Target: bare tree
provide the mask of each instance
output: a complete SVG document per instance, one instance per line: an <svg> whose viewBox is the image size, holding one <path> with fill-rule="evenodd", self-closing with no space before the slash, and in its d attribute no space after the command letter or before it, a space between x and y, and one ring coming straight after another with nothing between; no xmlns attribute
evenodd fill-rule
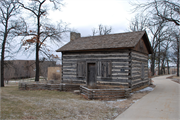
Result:
<svg viewBox="0 0 180 120"><path fill-rule="evenodd" d="M170 45L171 41L172 40L167 40L165 43L164 41L162 47L163 47L160 54L161 54L161 67L160 74L165 74L165 61L167 61L168 63L169 58L168 60L169 55L168 54L169 52L168 51L170 47L171 43ZM167 62L168 74L169 72L169 66Z"/></svg>
<svg viewBox="0 0 180 120"><path fill-rule="evenodd" d="M179 62L180 52L180 44L179 46L180 42L179 43L180 39L180 30L178 29L177 29L172 32L172 36L174 39L173 50L174 48L174 54L176 57L175 62L176 60L177 70L177 76L179 76L179 64L180 60Z"/></svg>
<svg viewBox="0 0 180 120"><path fill-rule="evenodd" d="M162 68L162 65L164 66L165 65L164 61L165 62L167 55L167 50L164 49L164 44L165 46L166 41L170 43L169 37L171 33L172 32L168 29L169 27L167 23L166 25L166 22L158 17L146 16L141 15L137 14L134 19L131 20L130 25L130 31L139 31L146 30L148 33L150 38L152 49L153 47L153 52L150 56L151 68L151 72L153 76L155 73L155 68L157 64L158 70L158 75L162 74L162 69L164 70L164 68ZM167 49L169 49L170 45L169 45ZM163 64L160 63L163 61Z"/></svg>
<svg viewBox="0 0 180 120"><path fill-rule="evenodd" d="M163 35L165 34L163 29L165 25L163 21L158 21L160 22L156 25L157 24L152 24L151 20L148 28L148 30L149 30L152 37L151 38L151 44L153 51L153 53L151 55L151 71L153 76L155 72L154 70L155 68L155 63L157 57L158 59L158 74L160 74L160 48L161 42L165 39L162 37L164 37Z"/></svg>
<svg viewBox="0 0 180 120"><path fill-rule="evenodd" d="M144 14L138 15L140 14L136 14L134 18L130 21L130 26L129 27L130 31L142 31L146 30L146 29L148 26L148 17L143 15Z"/></svg>
<svg viewBox="0 0 180 120"><path fill-rule="evenodd" d="M172 22L176 24L178 27L180 24L180 1L178 0L151 0L145 3L132 3L133 6L135 6L134 11L141 10L143 11L141 12L147 11L152 13L150 14L153 14L159 17L165 21L168 22Z"/></svg>
<svg viewBox="0 0 180 120"><path fill-rule="evenodd" d="M102 25L103 24L99 24L98 28L93 28L92 31L93 36L97 35L95 34L102 35L106 35L111 33L112 29L111 25L110 27Z"/></svg>
<svg viewBox="0 0 180 120"><path fill-rule="evenodd" d="M156 14L163 19L169 22L172 22L179 26L180 26L180 1L178 0L154 0L154 6L156 10L157 13ZM162 9L166 10L164 11L160 10Z"/></svg>
<svg viewBox="0 0 180 120"><path fill-rule="evenodd" d="M134 5L134 10L133 12L137 11L141 11L141 13L145 13L147 17L148 15L150 25L148 25L148 29L151 33L153 37L152 37L151 41L154 53L151 55L151 70L153 75L154 75L155 61L158 61L158 74L161 74L160 65L162 70L162 67L161 61L163 62L165 58L165 54L161 54L163 53L167 53L164 51L166 51L164 47L163 46L163 41L168 38L166 34L170 35L172 31L166 31L167 27L172 27L172 23L173 23L177 26L179 26L180 24L180 1L178 0L151 0L143 3L132 3L133 7ZM167 64L169 64L169 60L167 60ZM155 28L157 30L152 30ZM157 60L154 59L157 57ZM172 46L167 46L170 47ZM171 40L170 38L169 40ZM178 48L177 50L179 50ZM150 26L152 27L149 27ZM177 41L176 42L177 44Z"/></svg>
<svg viewBox="0 0 180 120"><path fill-rule="evenodd" d="M56 26L48 23L49 22L44 19L43 21L43 18L47 15L48 11L47 4L49 7L50 3L52 3L55 9L60 9L63 4L62 5L61 1L55 0L33 0L28 3L30 3L29 5L25 5L25 3L21 2L19 2L20 6L31 13L36 20L36 23L33 25L37 26L35 30L30 30L25 34L23 35L28 36L32 36L31 38L24 41L24 45L28 44L28 47L25 49L29 49L29 48L34 45L35 46L36 56L36 72L35 81L39 81L39 52L43 53L44 55L49 56L48 53L49 49L44 49L48 47L45 43L47 40L51 40L52 43L60 42L62 37L62 33L66 32L67 30L66 31L67 26L65 24L65 27L62 27L62 23L60 23L57 25Z"/></svg>
<svg viewBox="0 0 180 120"><path fill-rule="evenodd" d="M5 53L10 53L11 51L8 47L14 38L16 35L17 37L25 25L23 19L17 19L17 17L16 17L19 13L19 5L18 5L16 0L1 0L0 3L0 40L2 41L1 50L1 87L4 87L4 63ZM8 45L6 48L6 44Z"/></svg>

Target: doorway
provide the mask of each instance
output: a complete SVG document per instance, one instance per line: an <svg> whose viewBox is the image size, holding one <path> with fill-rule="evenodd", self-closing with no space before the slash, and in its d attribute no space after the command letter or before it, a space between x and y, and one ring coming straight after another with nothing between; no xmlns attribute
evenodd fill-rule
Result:
<svg viewBox="0 0 180 120"><path fill-rule="evenodd" d="M88 63L87 66L88 66L87 69L87 85L89 86L93 86L91 87L96 86L96 64L94 63Z"/></svg>

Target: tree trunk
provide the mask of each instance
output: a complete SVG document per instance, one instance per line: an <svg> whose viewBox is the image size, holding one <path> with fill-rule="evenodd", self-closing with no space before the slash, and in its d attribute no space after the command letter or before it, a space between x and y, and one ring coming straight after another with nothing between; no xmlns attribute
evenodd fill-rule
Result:
<svg viewBox="0 0 180 120"><path fill-rule="evenodd" d="M40 34L40 17L38 14L37 23L38 21L37 26L37 37L36 50L36 72L35 81L39 81L39 48Z"/></svg>
<svg viewBox="0 0 180 120"><path fill-rule="evenodd" d="M165 74L165 62L164 64L165 60L165 56L163 56L161 67L161 74Z"/></svg>
<svg viewBox="0 0 180 120"><path fill-rule="evenodd" d="M1 54L1 87L4 87L4 53L5 45L5 41L3 40Z"/></svg>
<svg viewBox="0 0 180 120"><path fill-rule="evenodd" d="M178 47L177 51L178 49L177 54L177 76L179 76L179 53L180 55L179 51L180 47L179 42L180 36L178 40L177 38L177 47Z"/></svg>
<svg viewBox="0 0 180 120"><path fill-rule="evenodd" d="M7 20L5 24L6 24L5 27L4 39L3 40L1 54L1 87L4 87L4 55L5 49L5 45L7 38L7 34L8 20L8 13L7 16Z"/></svg>
<svg viewBox="0 0 180 120"><path fill-rule="evenodd" d="M151 62L152 60L151 67L151 76L154 76L155 72L154 70L155 64L155 56L154 58L155 54L153 53L151 57Z"/></svg>
<svg viewBox="0 0 180 120"><path fill-rule="evenodd" d="M163 68L164 60L162 60L162 62L160 72L161 76L163 73Z"/></svg>
<svg viewBox="0 0 180 120"><path fill-rule="evenodd" d="M160 68L160 43L159 41L158 50L159 51L158 58L158 75L162 74L161 73Z"/></svg>
<svg viewBox="0 0 180 120"><path fill-rule="evenodd" d="M167 58L167 68L168 74L170 74L169 67L169 62Z"/></svg>
<svg viewBox="0 0 180 120"><path fill-rule="evenodd" d="M40 44L36 43L36 72L35 81L39 81L39 45Z"/></svg>

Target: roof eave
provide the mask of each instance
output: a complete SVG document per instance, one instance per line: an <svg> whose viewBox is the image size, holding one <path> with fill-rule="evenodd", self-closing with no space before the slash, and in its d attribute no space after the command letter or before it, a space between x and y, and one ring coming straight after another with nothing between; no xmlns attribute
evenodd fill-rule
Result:
<svg viewBox="0 0 180 120"><path fill-rule="evenodd" d="M56 50L56 52L76 52L79 51L77 52L84 51L98 51L111 50L116 50L114 49L119 50L130 49L134 48L134 46L132 47L125 47L121 48L123 47L119 48L108 48L94 49L90 49L76 50Z"/></svg>
<svg viewBox="0 0 180 120"><path fill-rule="evenodd" d="M146 32L145 30L145 34L142 36L146 35L145 36L147 40L145 43L147 47L149 54L152 54L153 53L153 49L152 48L148 37Z"/></svg>

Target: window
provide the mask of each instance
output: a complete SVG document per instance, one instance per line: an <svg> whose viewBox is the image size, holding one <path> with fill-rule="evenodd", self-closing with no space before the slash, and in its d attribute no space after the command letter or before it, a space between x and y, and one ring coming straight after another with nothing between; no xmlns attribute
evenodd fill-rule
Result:
<svg viewBox="0 0 180 120"><path fill-rule="evenodd" d="M112 67L111 62L101 62L101 77L106 78L111 77L111 72L112 74L111 70L112 72Z"/></svg>
<svg viewBox="0 0 180 120"><path fill-rule="evenodd" d="M77 77L85 77L86 75L86 62L84 61L79 61L77 64Z"/></svg>

